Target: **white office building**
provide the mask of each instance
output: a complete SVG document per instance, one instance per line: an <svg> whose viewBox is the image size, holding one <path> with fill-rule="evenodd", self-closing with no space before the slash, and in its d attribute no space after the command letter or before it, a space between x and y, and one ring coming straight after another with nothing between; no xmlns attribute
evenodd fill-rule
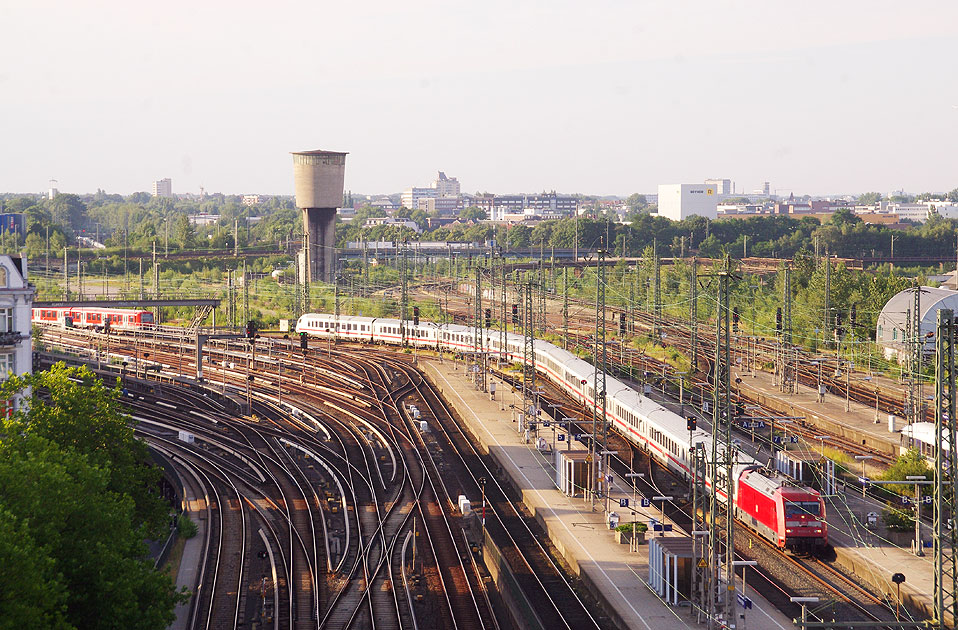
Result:
<svg viewBox="0 0 958 630"><path fill-rule="evenodd" d="M154 197L173 198L171 178L165 178L153 182L152 189L152 196Z"/></svg>
<svg viewBox="0 0 958 630"><path fill-rule="evenodd" d="M35 289L29 285L27 278L27 259L20 257L0 254L0 381L7 379L11 373L15 375L32 373L32 349L31 326L32 305ZM19 401L0 401L4 412L16 407Z"/></svg>
<svg viewBox="0 0 958 630"><path fill-rule="evenodd" d="M715 220L717 216L717 206L719 197L715 187L704 184L672 184L658 185L658 215L677 221L696 215Z"/></svg>

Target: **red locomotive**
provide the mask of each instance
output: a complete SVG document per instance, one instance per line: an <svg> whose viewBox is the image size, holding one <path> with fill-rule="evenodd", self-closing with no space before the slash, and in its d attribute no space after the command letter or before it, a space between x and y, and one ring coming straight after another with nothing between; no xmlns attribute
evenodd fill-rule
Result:
<svg viewBox="0 0 958 630"><path fill-rule="evenodd" d="M827 543L827 527L824 502L819 492L807 487L799 486L781 474L763 469L748 469L740 475L736 500L736 516L748 526L780 548L800 552L811 552L823 548Z"/></svg>
<svg viewBox="0 0 958 630"><path fill-rule="evenodd" d="M154 321L152 313L144 310L70 307L54 308L32 308L32 322L54 324L66 327L95 328L103 328L107 326L114 329L133 329L152 325Z"/></svg>

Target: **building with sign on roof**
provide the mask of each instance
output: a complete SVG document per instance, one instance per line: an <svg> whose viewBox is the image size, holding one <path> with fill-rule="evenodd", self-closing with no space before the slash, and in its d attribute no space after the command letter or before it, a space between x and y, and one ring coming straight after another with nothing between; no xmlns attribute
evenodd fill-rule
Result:
<svg viewBox="0 0 958 630"><path fill-rule="evenodd" d="M701 216L710 219L716 219L719 195L715 186L702 183L703 184L666 184L658 186L658 215L676 221L683 220L694 215Z"/></svg>

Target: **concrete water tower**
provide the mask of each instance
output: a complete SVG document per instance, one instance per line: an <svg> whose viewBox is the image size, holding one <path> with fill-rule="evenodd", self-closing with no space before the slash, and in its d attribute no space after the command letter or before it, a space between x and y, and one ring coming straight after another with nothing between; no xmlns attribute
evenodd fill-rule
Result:
<svg viewBox="0 0 958 630"><path fill-rule="evenodd" d="M336 269L335 240L334 226L337 209L342 203L344 187L345 161L347 153L316 150L293 153L294 177L296 205L303 211L304 239L303 244L306 272L310 281L332 282Z"/></svg>

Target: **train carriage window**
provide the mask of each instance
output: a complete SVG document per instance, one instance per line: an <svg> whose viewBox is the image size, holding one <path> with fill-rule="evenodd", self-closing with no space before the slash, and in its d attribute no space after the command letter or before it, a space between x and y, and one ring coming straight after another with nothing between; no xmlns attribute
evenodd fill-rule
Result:
<svg viewBox="0 0 958 630"><path fill-rule="evenodd" d="M785 513L785 517L792 517L802 515L819 516L820 507L818 501L797 501L795 502L787 501L784 503Z"/></svg>

